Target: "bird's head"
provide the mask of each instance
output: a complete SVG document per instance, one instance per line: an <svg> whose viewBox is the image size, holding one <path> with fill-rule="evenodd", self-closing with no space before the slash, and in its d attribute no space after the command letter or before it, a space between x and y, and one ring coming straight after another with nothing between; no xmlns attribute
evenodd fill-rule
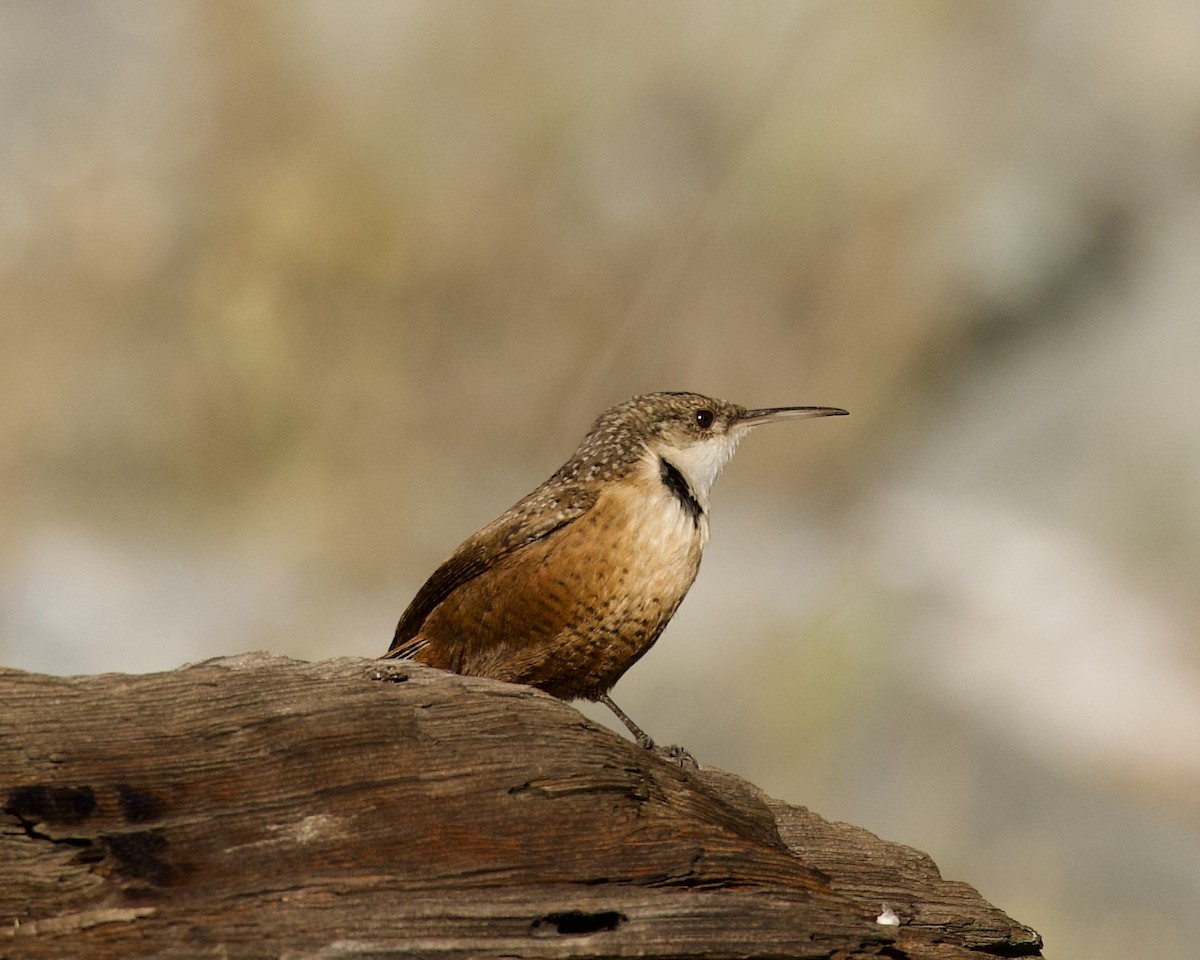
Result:
<svg viewBox="0 0 1200 960"><path fill-rule="evenodd" d="M674 469L682 476L699 506L707 511L711 488L725 463L731 458L742 438L755 426L781 420L847 414L840 408L808 406L749 409L721 400L687 392L663 392L636 396L613 407L600 416L579 450L595 463L611 458L615 462L651 458Z"/></svg>

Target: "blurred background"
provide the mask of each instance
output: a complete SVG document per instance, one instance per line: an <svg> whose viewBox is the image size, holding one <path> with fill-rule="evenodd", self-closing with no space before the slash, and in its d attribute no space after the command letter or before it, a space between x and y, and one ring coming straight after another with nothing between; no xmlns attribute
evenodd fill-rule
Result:
<svg viewBox="0 0 1200 960"><path fill-rule="evenodd" d="M1027 2L778 3L164 2L0 4L0 664L44 672L154 671L256 648L300 658L381 655L410 596L454 546L552 473L603 408L638 391L690 388L749 405L844 405L852 417L769 427L746 442L715 490L711 543L696 587L657 647L615 689L616 700L656 737L755 781L771 794L928 851L943 869L1043 933L1053 958L1196 957L1193 914L1200 899L1200 111L1200 5L1180 0L1074 5Z"/></svg>

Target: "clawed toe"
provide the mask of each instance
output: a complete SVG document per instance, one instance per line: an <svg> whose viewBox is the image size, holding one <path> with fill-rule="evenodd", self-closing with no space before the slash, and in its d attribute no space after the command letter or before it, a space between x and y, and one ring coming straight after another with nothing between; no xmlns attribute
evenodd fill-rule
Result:
<svg viewBox="0 0 1200 960"><path fill-rule="evenodd" d="M650 746L650 750L661 758L682 768L698 768L698 763L686 749L678 745L672 745L667 747Z"/></svg>

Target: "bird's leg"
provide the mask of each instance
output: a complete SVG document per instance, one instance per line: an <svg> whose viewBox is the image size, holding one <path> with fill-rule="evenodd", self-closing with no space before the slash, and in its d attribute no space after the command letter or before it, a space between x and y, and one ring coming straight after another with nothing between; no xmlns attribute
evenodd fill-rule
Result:
<svg viewBox="0 0 1200 960"><path fill-rule="evenodd" d="M655 750L656 746L654 742L628 715L623 712L607 694L601 694L596 700L608 707L626 726L633 736L638 745L648 750Z"/></svg>
<svg viewBox="0 0 1200 960"><path fill-rule="evenodd" d="M595 699L610 709L626 726L634 737L638 745L659 755L681 767L697 767L698 765L690 753L680 746L673 746L664 748L656 746L653 740L626 714L615 703L607 694L603 694Z"/></svg>

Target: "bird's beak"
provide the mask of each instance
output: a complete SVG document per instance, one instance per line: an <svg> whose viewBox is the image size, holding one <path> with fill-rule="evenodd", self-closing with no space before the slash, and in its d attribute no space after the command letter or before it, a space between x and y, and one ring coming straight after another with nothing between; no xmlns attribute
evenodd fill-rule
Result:
<svg viewBox="0 0 1200 960"><path fill-rule="evenodd" d="M792 407L784 407L747 410L737 420L738 426L750 427L783 420L818 417L848 415L848 411L840 408L815 406L796 406Z"/></svg>

